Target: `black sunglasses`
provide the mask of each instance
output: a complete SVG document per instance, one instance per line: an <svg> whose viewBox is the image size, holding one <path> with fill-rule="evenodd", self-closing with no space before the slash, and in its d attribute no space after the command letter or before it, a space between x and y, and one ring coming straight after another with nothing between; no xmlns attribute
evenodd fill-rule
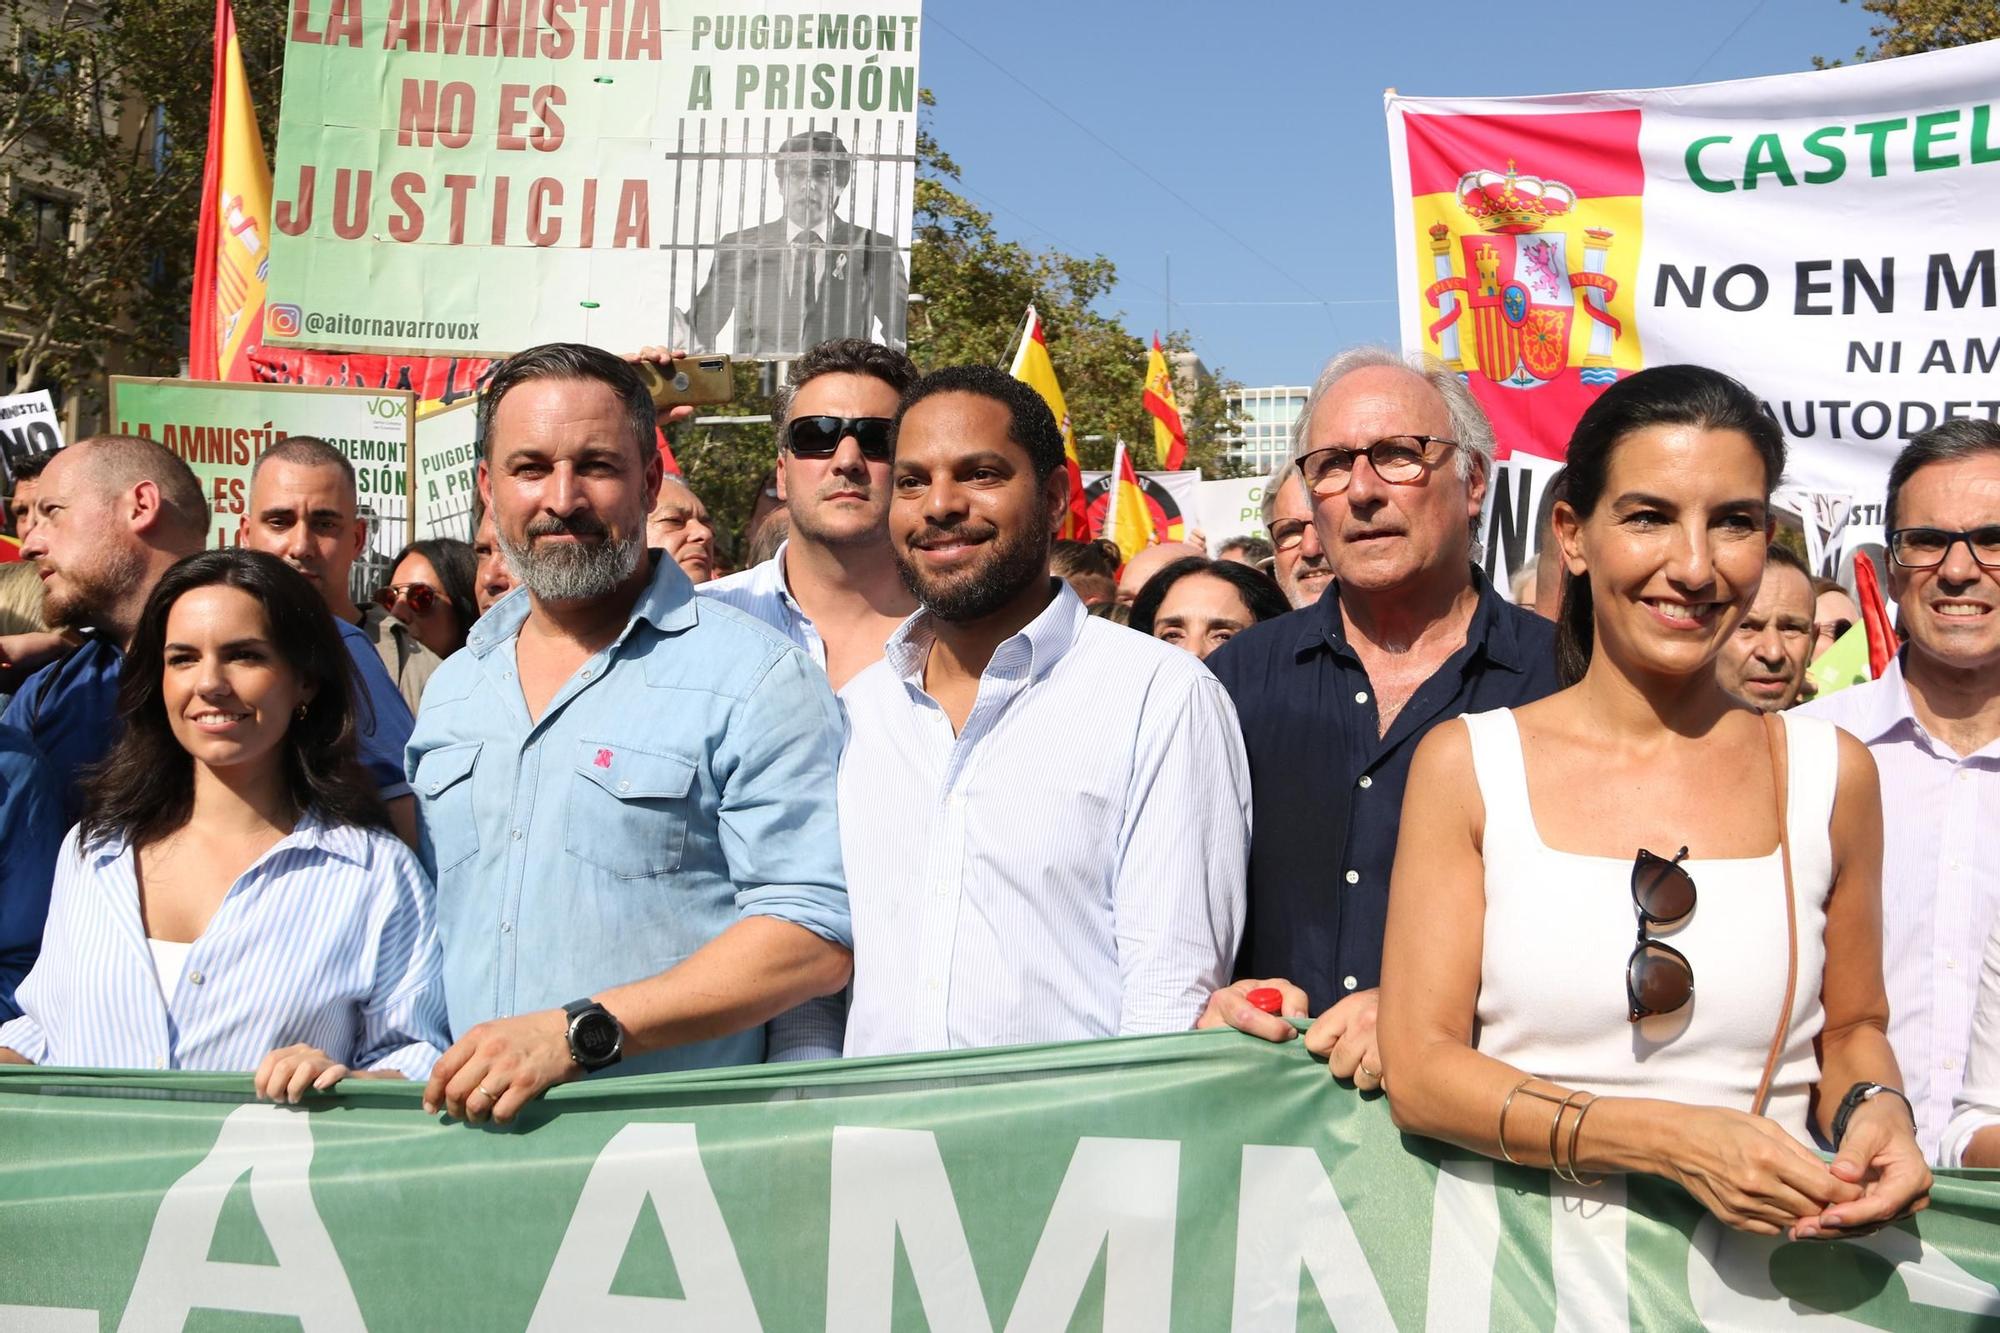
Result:
<svg viewBox="0 0 2000 1333"><path fill-rule="evenodd" d="M1694 987L1691 964L1678 950L1649 936L1649 929L1671 925L1688 917L1696 907L1696 885L1680 863L1689 853L1684 846L1671 861L1642 849L1637 853L1631 879L1631 892L1639 920L1637 943L1628 959L1626 974L1630 1021L1635 1023L1646 1017L1670 1013L1686 1005L1692 998Z"/></svg>
<svg viewBox="0 0 2000 1333"><path fill-rule="evenodd" d="M795 417L787 426L787 447L794 456L805 458L827 458L835 455L844 437L853 436L865 458L883 462L892 458L891 419L878 417L846 418L828 415Z"/></svg>

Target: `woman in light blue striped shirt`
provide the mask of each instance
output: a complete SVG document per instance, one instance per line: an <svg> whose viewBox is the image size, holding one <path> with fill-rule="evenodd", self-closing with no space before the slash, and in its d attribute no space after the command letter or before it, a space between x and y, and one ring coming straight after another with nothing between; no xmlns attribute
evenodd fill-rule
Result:
<svg viewBox="0 0 2000 1333"><path fill-rule="evenodd" d="M121 677L122 738L87 784L84 820L68 833L57 867L41 955L16 994L23 1015L0 1026L0 1061L98 1067L255 1071L260 1096L296 1102L309 1088L328 1088L347 1075L424 1079L448 1041L431 886L412 854L394 836L373 784L357 764L351 663L317 590L281 560L243 549L189 556L167 572L149 600Z"/></svg>

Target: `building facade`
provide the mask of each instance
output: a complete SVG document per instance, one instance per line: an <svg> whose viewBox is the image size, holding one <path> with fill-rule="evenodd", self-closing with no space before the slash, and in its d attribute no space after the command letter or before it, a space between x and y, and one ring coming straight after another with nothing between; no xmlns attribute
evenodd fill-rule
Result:
<svg viewBox="0 0 2000 1333"><path fill-rule="evenodd" d="M1231 394L1231 405L1237 416L1240 434L1227 450L1229 459L1255 474L1267 474L1290 455L1292 430L1310 391L1308 386L1273 386L1242 389Z"/></svg>

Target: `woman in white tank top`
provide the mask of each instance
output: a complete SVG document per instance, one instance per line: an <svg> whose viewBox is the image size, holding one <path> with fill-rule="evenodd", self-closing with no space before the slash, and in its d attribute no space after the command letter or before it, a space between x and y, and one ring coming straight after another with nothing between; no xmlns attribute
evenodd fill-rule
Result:
<svg viewBox="0 0 2000 1333"><path fill-rule="evenodd" d="M1881 809L1873 762L1862 744L1822 722L1768 719L1730 699L1715 678L1715 658L1754 598L1764 568L1770 491L1784 468L1783 438L1748 389L1714 370L1663 366L1628 377L1596 399L1572 438L1555 531L1568 572L1559 644L1566 689L1545 701L1440 725L1416 751L1391 891L1379 1024L1385 1083L1398 1126L1507 1160L1547 1167L1587 1195L1604 1173L1643 1171L1680 1182L1721 1221L1744 1230L1802 1238L1870 1228L1926 1205L1930 1181L1887 1039L1880 936ZM1830 1166L1807 1147L1813 1126L1839 1149Z"/></svg>

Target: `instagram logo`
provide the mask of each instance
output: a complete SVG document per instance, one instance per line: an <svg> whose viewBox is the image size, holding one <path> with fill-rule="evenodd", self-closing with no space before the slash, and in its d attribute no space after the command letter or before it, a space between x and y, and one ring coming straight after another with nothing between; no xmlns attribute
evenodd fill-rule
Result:
<svg viewBox="0 0 2000 1333"><path fill-rule="evenodd" d="M302 328L302 313L298 304L278 303L269 306L267 314L267 332L275 336L284 337L298 336Z"/></svg>

